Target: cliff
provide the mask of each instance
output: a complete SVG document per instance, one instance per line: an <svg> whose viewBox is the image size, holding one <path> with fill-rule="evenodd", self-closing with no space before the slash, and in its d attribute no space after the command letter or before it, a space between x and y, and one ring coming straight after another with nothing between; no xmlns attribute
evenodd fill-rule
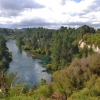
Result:
<svg viewBox="0 0 100 100"><path fill-rule="evenodd" d="M83 40L82 42L82 38L79 42L79 47L83 49L85 47L92 48L94 52L96 52L100 53L100 48L99 47L94 45L95 44L89 45L91 44L86 44Z"/></svg>

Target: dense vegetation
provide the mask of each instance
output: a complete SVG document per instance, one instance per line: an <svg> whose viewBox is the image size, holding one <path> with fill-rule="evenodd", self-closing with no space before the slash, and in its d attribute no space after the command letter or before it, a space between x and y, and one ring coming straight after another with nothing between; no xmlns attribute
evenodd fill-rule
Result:
<svg viewBox="0 0 100 100"><path fill-rule="evenodd" d="M25 50L30 50L30 52L34 54L35 53L41 53L51 58L51 61L46 67L53 72L59 70L63 69L65 67L70 64L72 60L76 57L85 57L89 54L87 53L92 53L92 52L91 48L90 50L86 48L83 50L82 51L79 47L78 49L78 44L79 40L83 38L84 35L88 33L88 34L92 34L96 33L95 29L86 25L83 26L78 28L78 29L63 27L63 26L58 30L47 29L41 28L29 28L24 31L23 32L23 33L18 35L16 44L20 46Z"/></svg>
<svg viewBox="0 0 100 100"><path fill-rule="evenodd" d="M13 78L14 74L12 72L9 76L5 76L5 70L9 67L9 63L12 59L12 55L10 51L9 53L7 46L6 48L6 41L2 35L1 33L0 36L0 91L2 91L2 97L5 97L8 93L8 91L13 80L14 80L14 76Z"/></svg>
<svg viewBox="0 0 100 100"><path fill-rule="evenodd" d="M99 47L100 49L100 32L98 33L90 35L92 34L88 34L84 35L83 40L83 41L89 45L93 45L94 43L94 45Z"/></svg>
<svg viewBox="0 0 100 100"><path fill-rule="evenodd" d="M14 87L11 86L8 93L8 97L5 99L0 99L3 100L21 100L19 99L26 100L99 100L100 98L100 54L96 54L98 53L91 55L87 56L89 57L79 58L75 58L71 64L67 67L62 70L55 72L52 77L53 77L53 82L48 84L47 85L45 80L41 80L41 81L38 86L33 85L31 89L25 88L24 85L25 85L24 83L18 84Z"/></svg>
<svg viewBox="0 0 100 100"><path fill-rule="evenodd" d="M9 63L12 59L11 52L9 52L7 47L6 46L6 42L2 36L0 36L0 68L3 67L5 69L8 67Z"/></svg>
<svg viewBox="0 0 100 100"><path fill-rule="evenodd" d="M16 37L17 32L18 34L22 32L24 30L13 29L1 28L0 29L0 37L1 35L4 39L5 37L5 40L11 39L15 39Z"/></svg>
<svg viewBox="0 0 100 100"><path fill-rule="evenodd" d="M10 38L15 38L14 35L15 37L15 33L16 35L18 31L19 33L19 30L15 30L11 29L0 28L0 69L3 68L4 69L8 68L9 64L9 63L12 59L12 53L10 52L9 51L7 47L6 46L6 41Z"/></svg>
<svg viewBox="0 0 100 100"><path fill-rule="evenodd" d="M8 76L8 77L4 75L5 77L3 78L6 85L6 86L4 86L7 91L5 92L3 88L1 94L1 100L52 100L100 100L100 54L96 53L93 52L93 50L85 47L83 49L79 48L79 40L82 40L81 39L86 43L91 45L94 44L99 47L100 40L99 39L100 29L96 30L92 27L90 27L86 25L83 26L76 29L74 28L61 27L61 28L57 30L41 28L28 28L25 30L10 36L8 37L13 37L17 39L16 44L25 50L29 50L31 54L41 54L45 55L51 59L46 66L52 73L52 80L54 80L50 83L48 85L44 79L40 80L42 81L37 85L33 85L30 89L24 86L28 83L22 83L18 84L14 87L12 86L13 82L17 79L16 75L12 74ZM9 78L10 76L11 80L10 82ZM4 94L2 93L6 94L8 95L2 95ZM9 88L7 88L8 84ZM4 56L5 52L3 55ZM5 97L7 98L2 98Z"/></svg>

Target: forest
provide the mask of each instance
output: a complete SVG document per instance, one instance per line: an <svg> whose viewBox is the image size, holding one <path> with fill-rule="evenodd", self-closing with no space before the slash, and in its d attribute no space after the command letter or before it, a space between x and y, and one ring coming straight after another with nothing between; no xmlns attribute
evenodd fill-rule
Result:
<svg viewBox="0 0 100 100"><path fill-rule="evenodd" d="M100 29L97 29L97 30L92 27L85 25L76 29L74 28L67 27L61 26L61 28L59 29L48 29L40 27L38 28L28 28L24 30L3 29L0 29L0 66L1 70L3 68L0 73L0 99L3 100L55 100L100 100L100 82L99 84L100 78L100 54L96 52L94 52L92 48L87 48L89 47L84 46L84 48L80 48L79 41L81 40L87 44L91 45L95 44L93 45L100 47L100 38L99 40L100 34ZM10 62L12 57L11 54L7 48L5 42L9 39L16 39L16 44L24 50L28 50L31 54L37 55L36 56L40 54L44 55L50 59L48 63L45 66L52 75L52 82L50 83L46 83L46 82L43 78L39 84L29 89L25 87L25 83L21 83L16 85L17 86L13 86L13 81L15 81L19 78L15 75L17 74L12 73L8 76L2 71L8 67L8 63Z"/></svg>

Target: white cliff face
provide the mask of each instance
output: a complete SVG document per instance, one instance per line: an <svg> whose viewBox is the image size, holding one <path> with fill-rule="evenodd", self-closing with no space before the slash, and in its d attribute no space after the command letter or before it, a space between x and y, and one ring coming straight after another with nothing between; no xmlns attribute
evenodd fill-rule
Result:
<svg viewBox="0 0 100 100"><path fill-rule="evenodd" d="M100 53L100 48L99 47L94 45L94 43L92 46L87 44L86 43L82 41L82 38L79 42L79 47L83 49L85 46L89 48L92 48L94 52L96 52Z"/></svg>
<svg viewBox="0 0 100 100"><path fill-rule="evenodd" d="M87 45L90 50L91 46L89 45Z"/></svg>
<svg viewBox="0 0 100 100"><path fill-rule="evenodd" d="M81 47L83 49L86 45L85 41L84 43L83 41L80 45L80 49Z"/></svg>
<svg viewBox="0 0 100 100"><path fill-rule="evenodd" d="M79 46L82 42L82 38L79 42Z"/></svg>
<svg viewBox="0 0 100 100"><path fill-rule="evenodd" d="M95 46L93 43L92 48L94 51L95 52L96 52L100 53L100 50L98 46Z"/></svg>
<svg viewBox="0 0 100 100"><path fill-rule="evenodd" d="M86 45L86 43L82 41L82 38L79 42L79 47L83 49Z"/></svg>

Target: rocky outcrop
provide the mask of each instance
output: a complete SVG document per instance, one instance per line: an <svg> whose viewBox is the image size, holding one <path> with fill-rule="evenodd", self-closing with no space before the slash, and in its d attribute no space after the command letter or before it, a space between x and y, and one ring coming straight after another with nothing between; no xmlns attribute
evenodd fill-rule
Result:
<svg viewBox="0 0 100 100"><path fill-rule="evenodd" d="M82 42L82 38L79 42L79 47L83 49L85 47L92 48L94 52L96 52L100 53L100 48L99 47L94 45L93 43L92 45L86 44L83 40Z"/></svg>

